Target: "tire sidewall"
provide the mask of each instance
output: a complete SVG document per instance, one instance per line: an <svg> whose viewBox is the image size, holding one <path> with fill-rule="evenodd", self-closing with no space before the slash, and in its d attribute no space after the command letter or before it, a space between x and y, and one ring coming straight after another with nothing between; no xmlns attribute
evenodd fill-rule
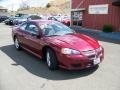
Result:
<svg viewBox="0 0 120 90"><path fill-rule="evenodd" d="M57 58L53 50L51 49L47 49L46 54L46 58L45 56L46 60L46 63L47 61L47 53L49 53L50 57L50 65L48 65L48 62L47 65L50 70L56 70L58 67L58 63Z"/></svg>

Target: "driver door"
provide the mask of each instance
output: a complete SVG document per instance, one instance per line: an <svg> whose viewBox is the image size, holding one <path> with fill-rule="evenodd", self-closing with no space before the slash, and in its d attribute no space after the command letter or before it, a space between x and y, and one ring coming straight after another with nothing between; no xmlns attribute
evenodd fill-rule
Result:
<svg viewBox="0 0 120 90"><path fill-rule="evenodd" d="M40 53L41 49L40 51L41 48L40 37L39 38L40 32L39 28L36 24L32 23L29 23L27 30L28 33L25 38L26 38L26 42L25 43L27 47L27 49L29 49L32 53L37 54L41 56L41 51Z"/></svg>

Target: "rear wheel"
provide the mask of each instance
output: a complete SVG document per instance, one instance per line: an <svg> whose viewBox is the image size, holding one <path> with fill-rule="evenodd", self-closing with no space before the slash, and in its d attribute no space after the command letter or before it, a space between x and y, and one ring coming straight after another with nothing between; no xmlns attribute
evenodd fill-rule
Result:
<svg viewBox="0 0 120 90"><path fill-rule="evenodd" d="M17 38L15 36L14 43L15 47L17 50L21 50L20 44Z"/></svg>
<svg viewBox="0 0 120 90"><path fill-rule="evenodd" d="M56 70L58 67L58 63L57 58L54 52L52 51L54 50L48 49L47 48L46 55L46 60L48 68L52 70Z"/></svg>

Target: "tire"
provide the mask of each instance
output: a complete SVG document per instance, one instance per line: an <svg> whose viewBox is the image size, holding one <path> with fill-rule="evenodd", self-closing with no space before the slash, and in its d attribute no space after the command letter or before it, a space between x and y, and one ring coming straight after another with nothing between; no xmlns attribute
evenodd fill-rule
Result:
<svg viewBox="0 0 120 90"><path fill-rule="evenodd" d="M50 70L54 70L58 69L58 63L57 58L55 54L52 49L48 49L47 48L45 57L47 64L47 65Z"/></svg>
<svg viewBox="0 0 120 90"><path fill-rule="evenodd" d="M14 45L17 50L21 50L21 47L18 39L15 37L14 41Z"/></svg>

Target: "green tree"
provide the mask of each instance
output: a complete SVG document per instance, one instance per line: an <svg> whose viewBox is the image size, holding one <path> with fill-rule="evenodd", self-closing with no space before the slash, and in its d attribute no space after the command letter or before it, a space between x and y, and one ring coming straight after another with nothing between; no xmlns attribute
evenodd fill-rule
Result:
<svg viewBox="0 0 120 90"><path fill-rule="evenodd" d="M50 8L51 6L51 4L49 2L46 6L46 8Z"/></svg>

